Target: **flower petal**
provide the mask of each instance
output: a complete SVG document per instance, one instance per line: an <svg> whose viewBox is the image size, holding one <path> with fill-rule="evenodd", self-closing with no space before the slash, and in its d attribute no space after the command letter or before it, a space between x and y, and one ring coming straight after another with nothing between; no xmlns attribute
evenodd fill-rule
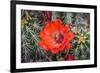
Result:
<svg viewBox="0 0 100 73"><path fill-rule="evenodd" d="M63 51L65 47L65 44L62 44L59 48L60 51Z"/></svg>
<svg viewBox="0 0 100 73"><path fill-rule="evenodd" d="M43 41L41 41L37 44L40 46L45 50L48 51L48 47L46 45Z"/></svg>
<svg viewBox="0 0 100 73"><path fill-rule="evenodd" d="M65 27L67 29L67 33L70 29L70 23L67 23Z"/></svg>
<svg viewBox="0 0 100 73"><path fill-rule="evenodd" d="M66 44L66 48L69 49L73 46L69 45L71 44L67 42Z"/></svg>
<svg viewBox="0 0 100 73"><path fill-rule="evenodd" d="M54 48L51 50L52 54L55 54L59 52L60 51L56 48Z"/></svg>
<svg viewBox="0 0 100 73"><path fill-rule="evenodd" d="M66 37L68 38L66 39L70 42L72 40L73 40L75 33L73 32L68 32Z"/></svg>

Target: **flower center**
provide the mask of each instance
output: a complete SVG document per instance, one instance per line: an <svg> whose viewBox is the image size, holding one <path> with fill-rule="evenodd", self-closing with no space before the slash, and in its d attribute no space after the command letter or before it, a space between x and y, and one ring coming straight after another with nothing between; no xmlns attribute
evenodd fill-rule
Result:
<svg viewBox="0 0 100 73"><path fill-rule="evenodd" d="M56 33L54 36L54 40L57 41L55 42L59 44L60 42L61 44L64 39L64 36L60 33Z"/></svg>

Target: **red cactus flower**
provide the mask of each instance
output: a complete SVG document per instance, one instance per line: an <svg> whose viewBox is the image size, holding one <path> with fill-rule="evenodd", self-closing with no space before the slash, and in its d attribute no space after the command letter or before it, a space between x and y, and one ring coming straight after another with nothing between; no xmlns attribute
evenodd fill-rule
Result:
<svg viewBox="0 0 100 73"><path fill-rule="evenodd" d="M68 61L72 60L75 60L74 56L70 54L68 54L65 58L65 60L70 60Z"/></svg>
<svg viewBox="0 0 100 73"><path fill-rule="evenodd" d="M43 30L39 33L39 37L41 38L41 41L39 41L39 46L41 46L44 50L49 51L51 51L52 54L55 54L59 52L59 51L63 51L66 47L66 49L70 49L71 48L71 44L69 43L73 40L74 36L74 33L70 31L70 25L68 24L66 24L66 26L63 25L61 21L62 20L57 19L57 20L49 22L44 26Z"/></svg>

